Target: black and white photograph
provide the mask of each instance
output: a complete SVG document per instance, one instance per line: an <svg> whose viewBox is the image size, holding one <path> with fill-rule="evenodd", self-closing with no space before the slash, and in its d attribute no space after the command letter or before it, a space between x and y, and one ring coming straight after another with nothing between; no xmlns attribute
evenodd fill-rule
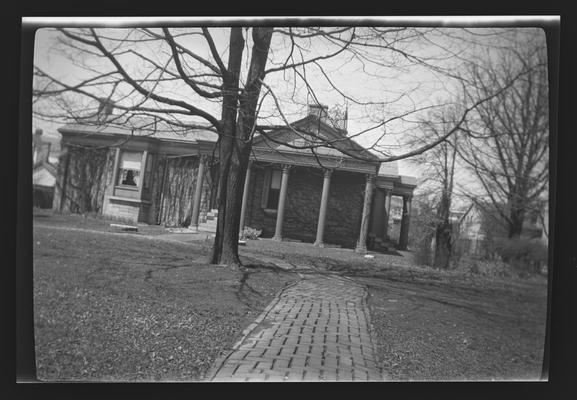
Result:
<svg viewBox="0 0 577 400"><path fill-rule="evenodd" d="M559 23L559 17L382 17L359 18L189 17L23 17L23 23L34 27L31 108L26 113L33 130L24 132L31 142L32 240L33 351L36 379L40 382L143 383L152 382L252 383L289 382L548 382L548 305L551 288L551 135L551 50L543 24Z"/></svg>

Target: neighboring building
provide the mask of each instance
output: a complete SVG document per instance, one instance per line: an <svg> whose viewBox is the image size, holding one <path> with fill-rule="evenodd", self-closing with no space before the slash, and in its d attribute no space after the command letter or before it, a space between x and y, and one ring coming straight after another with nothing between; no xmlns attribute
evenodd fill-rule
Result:
<svg viewBox="0 0 577 400"><path fill-rule="evenodd" d="M317 107L311 106L307 116L291 124L292 128L283 128L255 137L246 181L242 207L241 226L262 229L262 237L279 240L288 239L315 243L321 247L326 243L356 248L361 251L387 239L391 196L403 196L403 215L399 246L406 249L409 225L410 202L416 183L414 178L399 175L395 164L381 164L377 157L346 136L346 131L328 125ZM59 166L54 205L56 209L80 213L89 211L128 221L197 228L212 209L217 208L218 195L215 183L219 163L213 157L217 135L209 130L191 130L178 133L159 128L152 134L106 125L87 125L71 124L58 129L62 136L62 154ZM307 132L320 135L332 144L317 147L313 155L309 149L296 149L308 142ZM354 156L363 156L367 161L358 160Z"/></svg>
<svg viewBox="0 0 577 400"><path fill-rule="evenodd" d="M57 171L56 167L51 161L51 154L52 142L47 140L43 136L43 132L40 128L34 132L33 139L33 152L32 156L33 162L33 206L41 208L51 208L53 199Z"/></svg>
<svg viewBox="0 0 577 400"><path fill-rule="evenodd" d="M456 213L457 218L455 221L458 248L463 252L475 255L482 254L485 250L489 235L492 239L499 238L506 238L508 235L504 224L500 215L493 205L485 203L482 207L475 203L473 203L463 212ZM545 201L541 210L533 210L527 213L523 226L521 237L531 239L539 239L546 244L548 243L548 209L547 204Z"/></svg>

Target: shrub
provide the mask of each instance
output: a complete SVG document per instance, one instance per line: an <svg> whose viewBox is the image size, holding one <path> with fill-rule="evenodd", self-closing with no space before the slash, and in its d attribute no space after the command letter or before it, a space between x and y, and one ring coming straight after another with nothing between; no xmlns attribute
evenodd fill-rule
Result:
<svg viewBox="0 0 577 400"><path fill-rule="evenodd" d="M495 247L496 251L504 262L520 272L527 274L539 274L543 266L547 264L548 256L548 250L546 245L539 240L520 238L513 238L511 239L503 239L495 241Z"/></svg>
<svg viewBox="0 0 577 400"><path fill-rule="evenodd" d="M245 227L242 234L241 238L247 240L254 240L258 239L262 232L262 230L260 230L248 227Z"/></svg>

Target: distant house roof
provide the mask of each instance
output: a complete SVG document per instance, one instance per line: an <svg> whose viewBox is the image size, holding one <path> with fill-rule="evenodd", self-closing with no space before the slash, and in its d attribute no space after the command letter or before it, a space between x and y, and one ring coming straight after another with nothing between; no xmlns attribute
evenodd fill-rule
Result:
<svg viewBox="0 0 577 400"><path fill-rule="evenodd" d="M47 162L42 163L37 165L33 170L33 186L54 187L57 173L57 170L55 166Z"/></svg>

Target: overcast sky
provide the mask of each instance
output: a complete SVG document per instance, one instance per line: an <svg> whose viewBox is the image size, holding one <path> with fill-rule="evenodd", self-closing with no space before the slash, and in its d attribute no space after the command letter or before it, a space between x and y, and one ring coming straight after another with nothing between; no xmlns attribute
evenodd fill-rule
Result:
<svg viewBox="0 0 577 400"><path fill-rule="evenodd" d="M456 86L450 78L422 66L409 63L397 54L388 53L383 55L394 66L376 69L353 59L348 54L321 62L323 69L334 85L349 96L361 102L379 101L391 103L378 106L363 106L347 100L335 90L319 70L311 67L307 69L307 79L314 83L314 91L319 101L331 107L348 103L348 131L353 134L365 130L382 120L416 109L447 101L455 94ZM443 29L428 34L426 40L420 40L403 49L425 57L439 57L454 53L454 57L433 59L430 64L456 69L466 60L487 55L485 44L494 45L512 33L510 28L472 28L465 31L458 29ZM54 33L46 29L39 29L36 36L34 64L57 78L72 82L84 79L88 75L77 65L84 60L66 58L58 49ZM283 112L289 120L296 120L304 116L307 101L311 101L304 84L295 81L290 75L280 72L269 75L265 80L282 103ZM388 136L381 142L393 155L404 151L397 139L414 130L416 120L425 114L413 114L402 120L393 121L385 126ZM290 47L285 36L274 34L271 46L271 60L266 67L271 68L271 62L286 59ZM229 29L215 27L210 29L221 55L226 60ZM210 53L203 38L197 36L181 39L188 47L209 59ZM266 121L272 123L281 123L271 95L263 105L262 116L269 116ZM383 127L354 138L362 145L369 146L383 133ZM415 165L401 160L398 164L401 174L419 177L419 172ZM323 54L331 51L329 43L312 42L308 50L313 54ZM34 119L34 128L43 128L47 135L55 134L58 125ZM201 106L219 116L219 104L203 102ZM161 50L145 44L144 53L161 56ZM180 88L165 88L174 95L187 96ZM99 69L100 65L93 60L89 60L85 63ZM119 20L109 18L105 20L113 24ZM522 28L517 28L515 34L521 32ZM379 54L375 52L374 57L378 60Z"/></svg>

